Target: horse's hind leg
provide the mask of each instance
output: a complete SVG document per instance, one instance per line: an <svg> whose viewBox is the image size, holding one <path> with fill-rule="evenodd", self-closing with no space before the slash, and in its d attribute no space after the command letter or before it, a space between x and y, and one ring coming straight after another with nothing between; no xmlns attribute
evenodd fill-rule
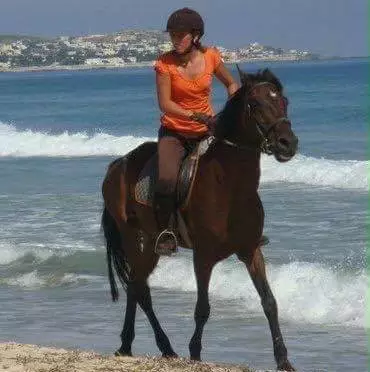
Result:
<svg viewBox="0 0 370 372"><path fill-rule="evenodd" d="M115 353L116 356L132 356L132 344L135 337L135 322L137 303L134 293L133 286L131 283L127 285L126 296L127 297L125 317L123 329L121 333L121 339L122 343L121 346Z"/></svg>
<svg viewBox="0 0 370 372"><path fill-rule="evenodd" d="M154 253L153 244L151 237L136 228L132 228L127 225L123 225L124 231L123 233L125 245L131 247L128 251L129 260L131 264L132 272L132 279L129 284L130 294L139 305L147 316L155 334L156 344L164 357L176 357L177 355L174 351L167 336L163 330L154 312L153 308L151 295L147 280L149 276L158 263L158 256ZM134 322L134 318L127 321L128 326L127 330L130 330L130 324ZM143 244L140 249L139 244ZM133 335L133 327L132 332Z"/></svg>
<svg viewBox="0 0 370 372"><path fill-rule="evenodd" d="M287 351L280 329L278 318L278 313L276 301L271 290L266 277L265 266L264 259L260 248L257 248L252 258L245 258L239 257L239 259L245 263L249 272L256 289L260 296L264 312L268 320L272 336L274 353L275 359L277 364L278 370L291 371L295 371L295 370L287 358Z"/></svg>
<svg viewBox="0 0 370 372"><path fill-rule="evenodd" d="M209 283L214 263L207 262L199 257L196 251L194 253L194 267L197 284L197 301L194 315L196 326L194 333L189 344L190 357L193 360L201 361L201 352L202 346L201 341L204 327L210 315L209 293Z"/></svg>
<svg viewBox="0 0 370 372"><path fill-rule="evenodd" d="M162 353L162 357L177 357L177 355L174 351L167 336L163 330L155 314L153 309L151 296L150 289L145 279L141 281L134 281L133 284L137 301L144 312L146 314L155 334L156 343L159 349Z"/></svg>

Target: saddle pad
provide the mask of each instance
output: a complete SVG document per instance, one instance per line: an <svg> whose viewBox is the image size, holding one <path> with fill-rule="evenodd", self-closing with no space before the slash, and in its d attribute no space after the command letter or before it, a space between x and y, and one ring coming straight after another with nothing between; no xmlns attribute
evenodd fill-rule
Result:
<svg viewBox="0 0 370 372"><path fill-rule="evenodd" d="M135 198L137 202L145 205L152 206L154 197L154 190L158 175L158 158L156 154L150 158L145 165L139 176L138 180L135 186Z"/></svg>
<svg viewBox="0 0 370 372"><path fill-rule="evenodd" d="M199 157L205 153L213 140L213 136L201 141L196 147L184 160L181 166L177 186L177 203L182 209L189 198L194 180L194 177L196 173ZM158 175L158 159L156 154L151 157L145 165L138 178L138 180L135 186L135 198L136 202L149 206L153 206L154 191Z"/></svg>

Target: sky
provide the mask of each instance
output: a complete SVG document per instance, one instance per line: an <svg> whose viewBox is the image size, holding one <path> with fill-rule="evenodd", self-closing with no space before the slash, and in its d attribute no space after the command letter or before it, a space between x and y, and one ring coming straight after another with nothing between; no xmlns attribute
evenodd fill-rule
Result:
<svg viewBox="0 0 370 372"><path fill-rule="evenodd" d="M168 17L172 11L187 6L195 9L201 14L205 21L206 32L204 42L207 45L223 46L227 48L242 47L254 42L285 49L295 49L306 50L326 56L369 56L367 20L370 14L366 0L202 0L191 1L165 0L0 0L0 34L16 34L40 36L57 36L66 35L73 36L117 32L124 29L164 29Z"/></svg>

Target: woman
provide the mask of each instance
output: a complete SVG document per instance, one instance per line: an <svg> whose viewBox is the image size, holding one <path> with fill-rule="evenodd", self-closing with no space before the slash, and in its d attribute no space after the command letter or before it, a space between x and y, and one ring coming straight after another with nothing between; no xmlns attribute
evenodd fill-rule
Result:
<svg viewBox="0 0 370 372"><path fill-rule="evenodd" d="M200 40L204 33L204 23L200 15L194 10L187 8L182 8L172 13L168 20L166 30L169 34L173 45L173 50L160 56L155 64L157 93L159 106L162 112L161 121L158 137L158 162L159 172L154 199L154 208L160 233L157 238L156 245L156 251L160 254L170 254L176 251L177 247L176 236L169 225L171 217L175 211L175 190L181 162L186 153L186 149L191 147L207 135L208 131L207 125L214 114L211 104L211 87L213 74L226 86L229 97L235 93L239 87L225 66L217 49L202 46Z"/></svg>

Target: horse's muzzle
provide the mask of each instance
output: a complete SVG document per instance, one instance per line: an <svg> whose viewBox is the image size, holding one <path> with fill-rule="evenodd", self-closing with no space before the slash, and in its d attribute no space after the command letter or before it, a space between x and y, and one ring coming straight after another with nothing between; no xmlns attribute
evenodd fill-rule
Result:
<svg viewBox="0 0 370 372"><path fill-rule="evenodd" d="M281 135L279 136L276 141L273 152L276 159L280 162L285 162L290 160L296 154L298 146L298 138L291 132L292 133Z"/></svg>

